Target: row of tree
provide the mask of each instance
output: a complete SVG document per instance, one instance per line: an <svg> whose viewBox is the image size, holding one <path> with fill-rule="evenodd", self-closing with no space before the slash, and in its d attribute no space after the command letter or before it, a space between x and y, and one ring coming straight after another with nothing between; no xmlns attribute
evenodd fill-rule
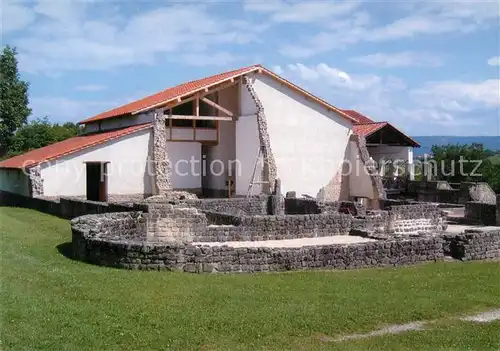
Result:
<svg viewBox="0 0 500 351"><path fill-rule="evenodd" d="M453 183L458 183L466 181L475 182L487 182L496 193L500 193L500 164L499 160L500 150L495 151L484 148L482 144L473 144L469 145L434 145L431 150L432 158L437 166L436 180L444 180Z"/></svg>
<svg viewBox="0 0 500 351"><path fill-rule="evenodd" d="M29 107L28 91L29 87L29 83L20 79L18 68L17 55L15 48L7 46L2 51L0 58L0 153L0 159L7 158L75 136L78 132L78 126L70 122L61 125L57 123L51 123L46 117L33 120L28 123L28 119L32 111Z"/></svg>

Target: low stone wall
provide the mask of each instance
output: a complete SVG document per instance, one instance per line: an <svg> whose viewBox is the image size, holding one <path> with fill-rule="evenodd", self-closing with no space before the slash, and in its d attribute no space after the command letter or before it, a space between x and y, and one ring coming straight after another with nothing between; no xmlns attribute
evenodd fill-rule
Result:
<svg viewBox="0 0 500 351"><path fill-rule="evenodd" d="M444 245L443 249L445 253L456 259L465 260L475 260L496 259L500 258L500 230L486 232L482 232L477 230L466 230L465 232L457 235L444 235Z"/></svg>
<svg viewBox="0 0 500 351"><path fill-rule="evenodd" d="M374 211L369 211L363 216L356 217L353 221L353 229L357 231L362 230L368 233L367 236L380 237L385 237L397 235L405 236L425 232L443 232L447 227L445 215L439 207L433 204L419 203L415 203L408 205L395 204L394 202L386 202L385 205L386 210Z"/></svg>
<svg viewBox="0 0 500 351"><path fill-rule="evenodd" d="M350 235L353 216L337 213L331 214L301 215L269 216L251 216L233 217L225 216L223 224L210 225L205 232L200 231L197 235L193 237L193 241L200 242L248 241L294 239L308 237L320 237L336 235ZM213 213L208 216L214 216Z"/></svg>
<svg viewBox="0 0 500 351"><path fill-rule="evenodd" d="M285 199L285 214L309 214L332 213L338 212L351 214L355 216L366 214L366 208L360 203L349 201L342 201L320 202L313 199L299 198L293 198L289 197Z"/></svg>
<svg viewBox="0 0 500 351"><path fill-rule="evenodd" d="M256 196L248 198L231 198L209 199L195 199L186 200L185 203L201 210L219 213L255 215L263 215L268 213L268 196L265 195L261 196Z"/></svg>
<svg viewBox="0 0 500 351"><path fill-rule="evenodd" d="M419 204L392 206L389 211L389 224L386 231L390 234L407 234L423 232L442 232L447 228L444 213L435 205L422 203Z"/></svg>
<svg viewBox="0 0 500 351"><path fill-rule="evenodd" d="M263 272L310 269L352 269L383 266L394 266L441 260L443 256L443 240L439 237L426 237L403 240L379 241L348 245L309 246L300 248L236 248L225 246L196 246L179 243L169 243L115 242L111 240L104 241L102 237L93 237L84 232L73 227L73 244L76 258L93 264L130 269L161 270L178 270L188 272Z"/></svg>
<svg viewBox="0 0 500 351"><path fill-rule="evenodd" d="M0 191L0 205L4 206L19 207L33 209L45 213L57 216L66 219L71 219L82 215L119 212L126 212L136 210L147 211L147 206L140 204L117 204L98 202L75 198L64 198L57 199L37 198L29 197L18 194L2 191Z"/></svg>
<svg viewBox="0 0 500 351"><path fill-rule="evenodd" d="M201 233L205 233L207 229L207 218L205 214L196 208L182 205L177 205L161 203L150 203L148 209L147 238L151 241L193 241L195 237L199 236Z"/></svg>
<svg viewBox="0 0 500 351"><path fill-rule="evenodd" d="M497 205L490 204L479 202L474 202L473 201L465 203L465 219L470 222L474 222L479 223L486 225L496 225L497 221Z"/></svg>

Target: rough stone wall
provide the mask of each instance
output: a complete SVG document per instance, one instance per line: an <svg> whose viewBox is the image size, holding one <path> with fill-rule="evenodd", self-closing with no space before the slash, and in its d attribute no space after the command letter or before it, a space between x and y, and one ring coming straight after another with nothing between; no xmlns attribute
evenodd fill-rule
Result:
<svg viewBox="0 0 500 351"><path fill-rule="evenodd" d="M162 242L171 241L192 241L195 236L202 235L207 229L207 219L205 215L196 208L180 205L157 203L153 203L148 205L148 214L147 237L148 241L158 241Z"/></svg>
<svg viewBox="0 0 500 351"><path fill-rule="evenodd" d="M348 201L336 201L320 202L313 199L299 198L285 198L285 214L301 214L338 213L338 212L351 214L354 216L361 216L366 214L366 208L360 203Z"/></svg>
<svg viewBox="0 0 500 351"><path fill-rule="evenodd" d="M374 190L375 199L386 199L386 194L383 186L382 179L377 169L375 162L371 160L369 154L368 150L366 146L366 139L362 136L358 136L355 138L359 151L360 157L363 163L367 169L372 181L372 183Z"/></svg>
<svg viewBox="0 0 500 351"><path fill-rule="evenodd" d="M235 217L231 218L228 216L216 218L214 213L208 215L211 221L218 220L218 224L210 225L207 231L193 237L193 241L200 242L248 241L276 240L293 239L308 237L320 237L336 235L349 235L351 230L352 216L338 213L332 214L320 214L276 216L251 216Z"/></svg>
<svg viewBox="0 0 500 351"><path fill-rule="evenodd" d="M459 202L464 204L470 201L480 202L490 204L496 204L496 196L494 192L491 188L487 183L479 183L465 182L461 183L460 190Z"/></svg>
<svg viewBox="0 0 500 351"><path fill-rule="evenodd" d="M362 230L366 232L368 236L372 237L385 238L393 236L408 236L421 233L429 233L431 232L440 233L447 229L446 216L437 206L430 204L413 204L408 205L387 206L386 210L372 211L367 211L365 215L360 215L353 220L353 229L357 231Z"/></svg>
<svg viewBox="0 0 500 351"><path fill-rule="evenodd" d="M152 196L152 194L148 194L139 193L135 194L109 194L108 197L108 202L111 203L131 203L143 201L145 199L151 196Z"/></svg>
<svg viewBox="0 0 500 351"><path fill-rule="evenodd" d="M326 202L337 201L349 198L350 193L349 188L349 174L348 164L344 161L341 166L341 167L329 182L327 185L320 189L316 197L318 201ZM346 160L347 155L344 155L344 160Z"/></svg>
<svg viewBox="0 0 500 351"><path fill-rule="evenodd" d="M256 92L253 87L251 79L245 76L243 82L254 102L257 108L257 121L259 136L260 145L263 151L264 167L264 173L268 175L266 181L269 181L269 193L273 193L274 189L275 181L277 177L277 168L273 153L272 153L269 135L268 133L267 122L263 106Z"/></svg>
<svg viewBox="0 0 500 351"><path fill-rule="evenodd" d="M264 195L260 195L247 198L212 199L206 199L186 200L186 204L204 211L216 212L237 215L262 215L267 214L267 206L268 196Z"/></svg>
<svg viewBox="0 0 500 351"><path fill-rule="evenodd" d="M30 196L35 197L43 196L44 192L43 184L43 180L41 174L41 169L39 165L36 165L36 166L29 168L29 184Z"/></svg>
<svg viewBox="0 0 500 351"><path fill-rule="evenodd" d="M197 246L174 243L161 244L157 243L123 243L107 242L97 238L90 237L84 232L73 228L73 244L77 259L100 265L131 269L156 270L177 270L196 273L207 272L264 272L311 269L354 269L370 267L405 265L431 261L443 260L443 240L439 237L426 237L404 240L378 241L349 245L310 246L299 248L236 248L225 246Z"/></svg>
<svg viewBox="0 0 500 351"><path fill-rule="evenodd" d="M486 232L482 232L477 230L466 230L465 232L457 235L448 235L444 236L444 242L443 246L445 253L450 255L454 258L464 260L462 261L473 260L496 259L500 258L500 230Z"/></svg>
<svg viewBox="0 0 500 351"><path fill-rule="evenodd" d="M497 205L490 204L479 202L467 202L465 205L465 219L474 222L480 223L486 225L496 225L497 221Z"/></svg>
<svg viewBox="0 0 500 351"><path fill-rule="evenodd" d="M154 180L157 192L160 195L165 195L167 192L172 190L172 184L171 180L172 176L172 166L169 159L167 149L167 137L165 119L163 112L155 113L153 124L153 159L155 171L155 175Z"/></svg>
<svg viewBox="0 0 500 351"><path fill-rule="evenodd" d="M446 218L442 211L437 206L430 204L414 204L410 205L406 205L392 206L390 210L389 226L387 230L388 234L395 234L399 235L412 234L422 232L443 232L447 227L446 222Z"/></svg>
<svg viewBox="0 0 500 351"><path fill-rule="evenodd" d="M496 225L499 226L500 226L500 194L498 195L497 195L496 218Z"/></svg>

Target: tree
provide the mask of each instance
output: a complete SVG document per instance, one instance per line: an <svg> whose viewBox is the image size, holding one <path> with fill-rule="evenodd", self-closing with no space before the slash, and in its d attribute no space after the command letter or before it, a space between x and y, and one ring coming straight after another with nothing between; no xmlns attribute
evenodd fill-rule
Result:
<svg viewBox="0 0 500 351"><path fill-rule="evenodd" d="M492 162L496 160L493 151L484 148L482 144L474 143L470 145L434 145L431 150L432 154L432 159L437 167L437 180L445 180L449 182L456 183L468 181L477 182L487 182L495 192L500 193L500 163Z"/></svg>
<svg viewBox="0 0 500 351"><path fill-rule="evenodd" d="M0 155L5 153L11 142L11 139L16 130L26 123L28 117L31 113L31 109L28 106L28 89L29 85L27 82L20 80L20 78L17 66L16 49L6 46L0 56L0 148Z"/></svg>
<svg viewBox="0 0 500 351"><path fill-rule="evenodd" d="M431 149L432 158L437 167L437 180L445 180L449 182L482 181L474 174L479 173L477 167L478 162L482 162L493 154L490 150L484 148L482 144L474 143L470 145L453 144L445 145L433 145Z"/></svg>
<svg viewBox="0 0 500 351"><path fill-rule="evenodd" d="M56 123L52 124L46 117L44 118L31 121L18 129L12 139L7 156L10 157L35 149L73 137L79 133L79 129L76 124L68 122L61 125Z"/></svg>

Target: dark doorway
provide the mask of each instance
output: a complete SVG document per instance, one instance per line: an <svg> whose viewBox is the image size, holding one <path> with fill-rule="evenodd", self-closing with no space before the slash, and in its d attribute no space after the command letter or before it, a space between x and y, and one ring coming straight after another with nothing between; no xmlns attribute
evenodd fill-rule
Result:
<svg viewBox="0 0 500 351"><path fill-rule="evenodd" d="M87 200L105 202L107 202L107 163L99 163L86 163L86 194Z"/></svg>

